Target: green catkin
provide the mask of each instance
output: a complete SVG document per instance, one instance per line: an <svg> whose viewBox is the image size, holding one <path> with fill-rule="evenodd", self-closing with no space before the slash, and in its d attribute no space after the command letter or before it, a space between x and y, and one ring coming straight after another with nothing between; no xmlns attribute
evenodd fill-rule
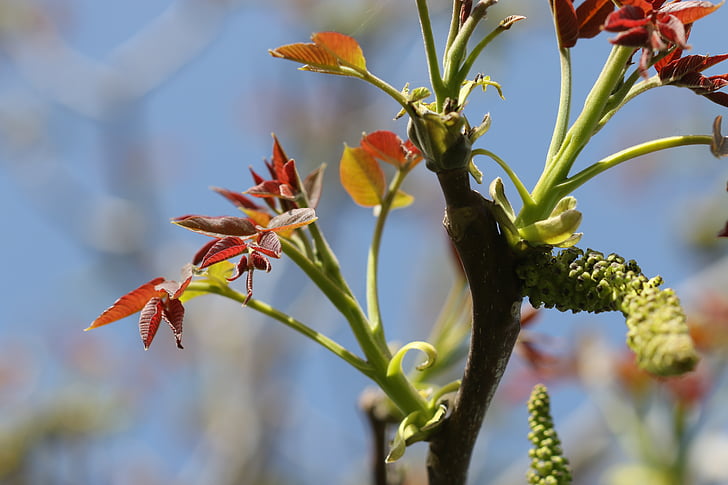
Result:
<svg viewBox="0 0 728 485"><path fill-rule="evenodd" d="M530 431L527 437L533 446L529 451L529 456L531 460L531 466L527 474L528 484L533 485L569 485L573 482L568 460L563 455L560 441L556 432L550 412L550 401L546 387L538 383L534 388L528 402L529 422Z"/></svg>
<svg viewBox="0 0 728 485"><path fill-rule="evenodd" d="M686 318L678 298L671 289L660 289L663 280L659 277L648 279L634 260L627 261L616 254L606 255L590 249L568 248L556 254L535 249L525 252L517 267L517 273L523 284L522 296L527 296L534 307L543 306L571 312L585 311L590 312L621 311L625 316L628 329L627 343L637 356L638 365L643 369L656 375L667 376L683 374L695 366L698 359L686 322Z"/></svg>

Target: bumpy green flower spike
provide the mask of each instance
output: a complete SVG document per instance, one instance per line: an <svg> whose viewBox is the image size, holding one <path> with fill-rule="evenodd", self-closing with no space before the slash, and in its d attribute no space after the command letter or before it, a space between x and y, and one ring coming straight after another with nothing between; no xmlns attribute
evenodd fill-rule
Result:
<svg viewBox="0 0 728 485"><path fill-rule="evenodd" d="M555 307L562 311L586 311L590 312L621 311L625 316L628 329L627 343L637 356L638 365L646 371L662 376L679 375L692 369L698 360L679 300L672 290L659 288L663 280L659 277L648 279L634 260L628 261L615 254L608 255L589 249L568 248L555 255L550 252L535 249L526 251L517 269L518 274L523 283L523 295L528 296L533 306Z"/></svg>
<svg viewBox="0 0 728 485"><path fill-rule="evenodd" d="M534 388L528 402L529 420L529 431L528 438L534 446L528 451L531 459L531 469L527 472L528 484L533 485L571 485L572 477L568 461L563 455L560 441L556 432L550 412L550 402L546 387L538 383Z"/></svg>

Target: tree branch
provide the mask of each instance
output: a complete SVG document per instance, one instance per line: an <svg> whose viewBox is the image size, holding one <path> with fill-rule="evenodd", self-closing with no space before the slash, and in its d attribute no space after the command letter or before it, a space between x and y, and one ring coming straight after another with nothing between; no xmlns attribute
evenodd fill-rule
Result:
<svg viewBox="0 0 728 485"><path fill-rule="evenodd" d="M485 415L508 361L520 329L520 301L519 281L514 271L514 258L508 243L500 233L492 211L492 203L470 188L469 174L465 168L437 173L447 206L444 224L459 255L470 286L473 302L473 324L469 352L461 387L451 407L451 414L431 439L427 466L430 485L464 485L473 449Z"/></svg>

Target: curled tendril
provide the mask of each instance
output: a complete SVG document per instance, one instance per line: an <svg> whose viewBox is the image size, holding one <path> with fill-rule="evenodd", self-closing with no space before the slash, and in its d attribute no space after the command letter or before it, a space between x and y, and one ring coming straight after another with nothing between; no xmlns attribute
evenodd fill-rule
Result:
<svg viewBox="0 0 728 485"><path fill-rule="evenodd" d="M426 354L427 359L416 367L417 370L421 371L430 367L434 364L437 358L437 351L434 346L427 342L421 341L413 341L403 346L394 354L387 367L387 378L397 374L404 374L402 367L402 362L406 353L411 350L418 350Z"/></svg>
<svg viewBox="0 0 728 485"><path fill-rule="evenodd" d="M400 423L396 432L389 452L385 460L388 463L392 463L396 461L404 455L408 439L415 435L419 431L419 427L416 424L420 417L420 411L414 411L405 417Z"/></svg>

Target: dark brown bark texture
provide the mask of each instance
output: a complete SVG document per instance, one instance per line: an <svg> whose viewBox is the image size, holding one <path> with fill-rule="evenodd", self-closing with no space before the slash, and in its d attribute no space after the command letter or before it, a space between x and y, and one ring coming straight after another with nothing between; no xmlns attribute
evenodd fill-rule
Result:
<svg viewBox="0 0 728 485"><path fill-rule="evenodd" d="M451 414L431 438L427 466L430 485L465 485L472 452L485 415L509 359L520 329L520 284L514 269L514 257L510 247L500 232L492 210L492 203L470 188L469 173L464 168L437 173L447 206L444 224L460 258L469 283L473 304L473 321L470 346L461 386L451 406Z"/></svg>

